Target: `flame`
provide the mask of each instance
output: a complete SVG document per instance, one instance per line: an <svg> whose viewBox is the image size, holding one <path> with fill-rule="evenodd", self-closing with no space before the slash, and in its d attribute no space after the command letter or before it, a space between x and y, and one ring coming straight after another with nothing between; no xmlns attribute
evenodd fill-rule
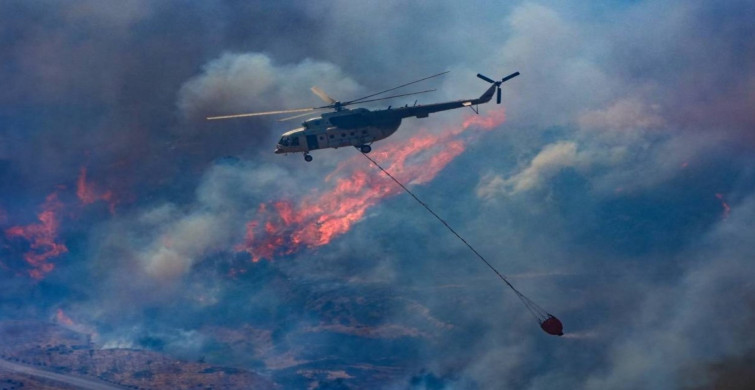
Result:
<svg viewBox="0 0 755 390"><path fill-rule="evenodd" d="M27 272L34 279L39 280L54 269L55 265L48 261L69 251L63 243L56 242L60 223L59 213L63 206L58 197L58 193L54 192L47 197L38 216L39 223L22 226L13 226L5 230L6 236L10 238L19 237L29 242L29 250L24 255L24 260L33 268ZM110 212L114 214L114 208L117 202L111 191L103 192L92 183L87 181L87 167L81 167L79 176L77 180L76 194L82 204L87 205L99 201L108 202ZM4 211L0 208L0 223L5 223L7 217ZM59 190L66 188L59 186Z"/></svg>
<svg viewBox="0 0 755 390"><path fill-rule="evenodd" d="M721 204L723 209L722 219L724 220L728 219L728 218L730 214L731 208L725 200L723 194L719 193L716 193L715 195L717 199L721 200Z"/></svg>
<svg viewBox="0 0 755 390"><path fill-rule="evenodd" d="M59 225L58 214L63 204L58 200L57 193L53 193L48 195L43 205L43 209L38 215L38 219L40 223L23 226L14 226L5 230L6 236L10 238L19 237L27 240L30 244L30 250L24 254L24 260L34 268L29 271L29 275L33 278L39 280L54 269L54 264L47 261L69 251L64 244L56 242Z"/></svg>
<svg viewBox="0 0 755 390"><path fill-rule="evenodd" d="M357 222L363 218L367 210L383 199L400 193L401 189L384 175L365 169L361 156L357 155L340 163L333 172L326 177L326 182L332 184L331 188L311 193L298 200L280 200L259 204L255 219L246 223L246 233L243 242L236 246L236 250L249 252L254 263L264 258L269 260L276 256L292 254L304 248L313 248L328 244L332 239L345 233ZM473 116L463 121L461 128L448 128L437 133L421 132L406 141L384 145L377 151L373 152L374 159L381 162L400 182L411 185L422 184L430 181L455 158L465 150L468 139L459 136L469 129L490 130L504 122L504 115L500 111L488 116Z"/></svg>
<svg viewBox="0 0 755 390"><path fill-rule="evenodd" d="M55 321L59 324L70 327L74 326L75 324L71 318L67 316L63 310L59 308L58 308L56 312Z"/></svg>
<svg viewBox="0 0 755 390"><path fill-rule="evenodd" d="M93 326L85 324L86 323L76 322L70 317L60 308L58 308L55 313L54 320L56 324L63 326L72 330L78 333L89 335L93 339L95 340L99 338L99 335L97 331Z"/></svg>
<svg viewBox="0 0 755 390"><path fill-rule="evenodd" d="M114 214L115 206L117 202L114 198L112 191L101 192L93 183L87 181L87 167L82 166L80 170L80 174L77 181L77 186L76 195L83 204L86 205L99 201L108 202L110 214Z"/></svg>

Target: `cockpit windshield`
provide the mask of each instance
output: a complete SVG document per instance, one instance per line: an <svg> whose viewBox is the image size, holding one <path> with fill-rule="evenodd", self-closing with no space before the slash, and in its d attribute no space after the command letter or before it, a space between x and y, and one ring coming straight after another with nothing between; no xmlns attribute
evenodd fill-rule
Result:
<svg viewBox="0 0 755 390"><path fill-rule="evenodd" d="M284 136L279 140L278 144L285 147L295 147L299 146L299 138L298 134L294 134L292 135L288 135Z"/></svg>

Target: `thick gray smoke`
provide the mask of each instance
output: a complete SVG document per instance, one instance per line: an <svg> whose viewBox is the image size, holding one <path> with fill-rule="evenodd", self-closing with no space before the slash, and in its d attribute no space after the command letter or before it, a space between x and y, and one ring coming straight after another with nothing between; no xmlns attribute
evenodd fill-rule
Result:
<svg viewBox="0 0 755 390"><path fill-rule="evenodd" d="M541 2L487 3L332 2L328 3L233 1L191 4L177 1L128 1L116 4L79 0L67 2L5 1L0 6L0 241L0 307L4 316L50 318L59 308L106 347L146 348L267 373L284 387L343 386L354 388L697 389L732 378L747 381L746 367L754 349L747 324L753 319L752 222L755 218L754 166L755 47L752 2L663 1L553 4ZM277 136L301 122L259 118L207 123L205 116L323 105L308 89L316 84L334 98L347 100L447 69L452 73L431 83L441 91L419 97L420 103L477 96L488 86L475 73L497 78L518 70L523 75L503 85L503 104L480 106L482 115L504 109L507 121L474 140L429 183L411 187L527 294L565 322L566 337L548 338L511 293L409 197L397 196L380 201L327 245L294 250L255 263L239 245L247 239L249 223L276 212L276 202L296 203L332 189L345 168L328 177L355 149L320 151L308 165L300 157L271 154ZM405 121L397 134L374 148L459 126L470 112L459 110ZM36 241L14 233L24 226L38 226L36 243L48 238L68 250L46 261L55 266L41 281L29 277L30 264L24 258ZM40 217L52 193L58 201L54 219ZM370 109L414 103L412 99L377 103ZM367 163L356 168L378 175Z"/></svg>
<svg viewBox="0 0 755 390"><path fill-rule="evenodd" d="M246 112L253 108L257 111L276 110L283 108L299 108L325 105L314 97L305 86L320 84L334 97L355 97L358 88L357 84L346 76L333 64L306 59L299 63L291 65L275 66L268 55L257 53L247 53L241 54L225 53L205 66L203 74L186 82L179 92L178 105L182 113L188 117L206 116L210 113L233 113Z"/></svg>

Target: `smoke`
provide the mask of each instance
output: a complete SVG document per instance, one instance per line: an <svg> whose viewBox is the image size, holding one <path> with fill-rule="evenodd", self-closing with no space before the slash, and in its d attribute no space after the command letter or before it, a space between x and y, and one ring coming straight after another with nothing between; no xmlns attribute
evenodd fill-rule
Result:
<svg viewBox="0 0 755 390"><path fill-rule="evenodd" d="M686 383L685 373L703 362L719 360L722 356L738 356L753 349L753 345L746 336L746 326L741 325L741 321L749 316L751 301L747 298L753 292L751 283L747 282L753 269L746 259L751 246L743 234L751 223L742 214L751 215L753 211L753 198L746 200L736 208L742 213L718 224L706 235L701 243L691 248L689 255L693 259L680 281L673 289L658 286L646 292L642 312L628 326L626 337L612 348L613 369L604 375L594 375L588 382L588 388L603 388L607 387L630 388L640 386L651 388L675 387ZM650 376L638 376L639 372L653 372Z"/></svg>
<svg viewBox="0 0 755 390"><path fill-rule="evenodd" d="M517 174L505 180L498 176L493 177L485 184L481 185L478 189L478 195L483 198L491 198L499 191L504 191L511 194L531 189L540 185L545 181L557 174L562 169L577 165L577 159L576 144L572 142L560 142L555 144L549 145L533 159L528 167Z"/></svg>
<svg viewBox="0 0 755 390"><path fill-rule="evenodd" d="M268 55L260 53L225 53L217 59L212 61L203 67L203 73L186 82L179 91L178 106L182 114L189 118L199 118L215 115L253 111L257 112L290 108L314 107L324 105L320 102L313 100L313 95L308 92L309 86L318 85L337 100L345 100L355 98L359 87L357 83L344 75L338 67L330 63L308 59L296 64L275 65Z"/></svg>
<svg viewBox="0 0 755 390"><path fill-rule="evenodd" d="M658 112L660 108L656 105L651 107L647 107L645 102L631 98L625 98L617 101L604 109L599 109L582 113L577 120L581 128L590 129L594 129L600 132L613 131L632 131L636 129L660 129L665 123L662 115Z"/></svg>
<svg viewBox="0 0 755 390"><path fill-rule="evenodd" d="M633 388L682 389L748 375L715 367L747 365L753 350L747 327L752 315L751 221L755 218L752 137L755 67L751 2L676 1L591 4L508 3L473 6L447 1L426 4L391 1L374 5L350 2L310 5L293 2L234 1L189 5L178 2L129 1L116 5L84 0L65 3L10 1L0 4L0 123L0 206L3 315L36 316L93 331L104 345L159 349L173 355L268 371L283 387L334 386L406 388ZM352 148L317 152L314 163L270 153L275 137L297 123L281 124L265 118L207 122L208 115L323 105L308 89L315 84L336 99L345 100L451 68L438 94L424 96L421 103L477 96L485 86L473 76L478 72L494 77L520 70L523 75L502 86L506 123L495 105L480 107L485 115L465 117L461 110L405 121L397 134L372 146L375 159L414 190L502 271L523 291L565 322L567 337L550 339L540 331L517 300L440 227Z"/></svg>

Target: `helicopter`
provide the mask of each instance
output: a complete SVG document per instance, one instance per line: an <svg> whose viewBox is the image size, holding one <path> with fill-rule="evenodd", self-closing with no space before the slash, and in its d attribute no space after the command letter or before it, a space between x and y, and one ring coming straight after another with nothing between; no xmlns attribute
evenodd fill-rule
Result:
<svg viewBox="0 0 755 390"><path fill-rule="evenodd" d="M501 103L501 84L519 75L517 71L497 81L478 73L477 77L492 84L479 98L420 105L416 102L411 106L373 110L362 108L348 109L347 106L419 94L434 91L434 89L371 99L379 95L448 73L446 71L356 99L342 102L332 98L316 86L311 88L312 92L328 104L326 106L207 117L206 120L213 120L296 113L304 113L278 120L283 121L310 115L313 111L324 110L335 110L304 121L301 127L283 133L275 148L275 154L303 153L305 161L310 162L313 158L308 152L319 149L353 146L366 154L372 150L371 143L387 138L400 127L402 119L411 117L426 118L431 113L465 107L470 107L475 113L479 113L477 105L489 102L495 93L497 105Z"/></svg>

